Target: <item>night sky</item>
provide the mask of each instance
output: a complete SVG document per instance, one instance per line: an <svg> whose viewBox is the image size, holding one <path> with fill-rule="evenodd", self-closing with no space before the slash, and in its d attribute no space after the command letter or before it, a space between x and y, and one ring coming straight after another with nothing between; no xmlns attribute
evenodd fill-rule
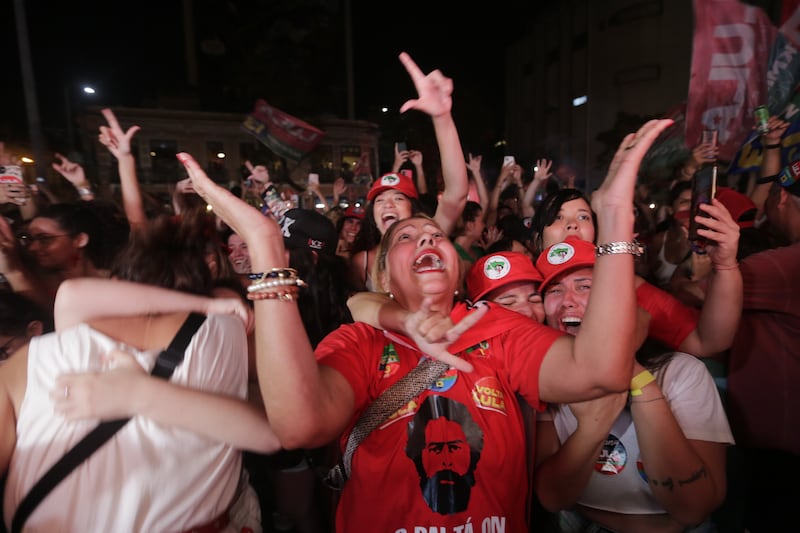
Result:
<svg viewBox="0 0 800 533"><path fill-rule="evenodd" d="M94 1L25 0L25 7L40 114L46 134L64 127L66 87L74 105L133 106L171 106L169 102L184 102L177 97L192 93L195 104L176 104L203 110L249 113L256 98L263 98L287 112L304 117L325 114L346 118L347 106L344 18L340 3L238 1L193 3L199 84L188 87L181 2L144 0L128 4ZM503 113L503 47L521 33L532 2L516 1L492 12L470 9L465 3L406 1L395 4L357 0L352 5L353 48L356 119L379 120L378 108L386 104L395 115L400 105L416 93L397 55L405 49L426 72L438 67L455 82L454 111L465 145L491 142L501 136ZM0 6L6 77L0 93L4 105L0 121L0 137L25 141L27 125L14 13L15 0ZM89 83L99 91L92 99L78 93L79 84Z"/></svg>

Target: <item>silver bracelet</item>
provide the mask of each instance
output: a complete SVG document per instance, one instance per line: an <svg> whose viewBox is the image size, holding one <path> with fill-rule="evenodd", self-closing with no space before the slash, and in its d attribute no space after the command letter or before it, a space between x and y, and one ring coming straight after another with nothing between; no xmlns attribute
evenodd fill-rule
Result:
<svg viewBox="0 0 800 533"><path fill-rule="evenodd" d="M619 254L630 254L638 257L644 254L644 246L637 241L620 241L601 244L596 246L596 256L598 257L606 255Z"/></svg>

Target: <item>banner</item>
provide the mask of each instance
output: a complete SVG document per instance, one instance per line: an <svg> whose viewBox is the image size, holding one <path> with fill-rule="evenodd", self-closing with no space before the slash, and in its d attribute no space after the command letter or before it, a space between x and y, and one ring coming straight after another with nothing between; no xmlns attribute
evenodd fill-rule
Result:
<svg viewBox="0 0 800 533"><path fill-rule="evenodd" d="M796 1L784 3L783 22L777 34L772 48L766 80L768 93L768 106L771 115L777 115L791 124L783 138L781 152L783 167L797 158L798 136L800 128L800 10ZM728 173L732 174L756 171L760 168L763 151L759 136L751 131L742 146L732 160ZM785 10L789 5L793 10L789 12Z"/></svg>
<svg viewBox="0 0 800 533"><path fill-rule="evenodd" d="M689 150L697 145L703 129L717 129L719 137L719 159L731 162L752 129L754 108L767 102L766 72L772 44L775 40L776 29L763 11L759 8L744 4L737 0L693 0L695 20L691 72L687 105L685 143Z"/></svg>
<svg viewBox="0 0 800 533"><path fill-rule="evenodd" d="M254 112L246 116L241 128L255 137L279 156L296 161L300 160L317 146L324 136L324 132L299 119L288 114L270 105L263 98L256 101Z"/></svg>

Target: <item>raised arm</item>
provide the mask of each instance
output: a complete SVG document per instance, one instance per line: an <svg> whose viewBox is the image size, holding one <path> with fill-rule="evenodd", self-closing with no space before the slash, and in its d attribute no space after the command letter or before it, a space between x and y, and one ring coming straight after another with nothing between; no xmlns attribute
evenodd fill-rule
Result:
<svg viewBox="0 0 800 533"><path fill-rule="evenodd" d="M425 75L407 53L403 52L399 57L413 81L418 93L418 99L407 100L400 109L401 114L413 108L431 116L439 150L444 184L444 190L438 204L434 218L445 233L450 234L455 227L466 203L468 192L468 182L464 156L459 137L451 112L452 104L453 81L446 77L437 69Z"/></svg>
<svg viewBox="0 0 800 533"><path fill-rule="evenodd" d="M733 342L741 316L743 296L743 283L737 260L739 233L739 227L723 204L714 199L711 205L704 205L700 207L709 217L696 218L703 226L698 231L699 235L710 240L706 250L711 262L712 271L705 284L705 296L696 328L680 345L680 350L701 357L711 357L729 348ZM702 289L702 285L695 284L698 289Z"/></svg>
<svg viewBox="0 0 800 533"><path fill-rule="evenodd" d="M781 120L776 116L771 116L768 121L769 131L761 136L761 142L763 149L762 161L760 171L760 177L772 176L780 173L782 169L781 152L781 147L782 137L785 133L790 123ZM755 184L749 195L757 207L756 220L760 220L764 212L764 206L770 187L769 183L763 184Z"/></svg>
<svg viewBox="0 0 800 533"><path fill-rule="evenodd" d="M607 393L627 390L631 379L636 342L636 300L634 288L634 258L632 253L616 253L599 255L594 267L591 293L580 330L573 343L568 337L559 338L551 347L542 364L539 381L541 399L550 402L568 403L590 399ZM613 243L632 243L634 216L632 207L635 184L641 160L657 136L674 122L668 119L649 121L634 134L629 134L624 138L611 163L605 180L592 196L592 208L598 219L597 244L601 246ZM571 379L564 381L563 375L569 375Z"/></svg>
<svg viewBox="0 0 800 533"><path fill-rule="evenodd" d="M118 167L124 211L132 231L140 229L146 222L146 216L144 211L141 193L136 172L136 162L131 150L131 139L139 130L140 126L133 126L124 132L112 111L107 108L102 110L103 115L108 122L108 126L100 126L99 140L116 158L118 162Z"/></svg>
<svg viewBox="0 0 800 533"><path fill-rule="evenodd" d="M487 227L496 225L497 221L497 214L499 203L499 199L503 190L512 182L513 165L505 165L501 167L500 172L490 196L488 208L485 213L485 223Z"/></svg>
<svg viewBox="0 0 800 533"><path fill-rule="evenodd" d="M467 167L471 174L470 181L475 183L479 198L479 202L483 211L485 220L489 203L489 195L481 168L482 159L482 155L472 156L474 155L469 152L467 162Z"/></svg>
<svg viewBox="0 0 800 533"><path fill-rule="evenodd" d="M57 378L54 390L50 394L57 411L70 420L92 419L109 420L142 415L160 424L179 428L244 449L262 453L274 453L282 447L268 422L264 409L239 398L207 392L179 385L147 374L129 353L116 350L107 356L107 363L113 368L109 371L62 375Z"/></svg>
<svg viewBox="0 0 800 533"><path fill-rule="evenodd" d="M338 372L328 367L318 365L303 325L296 302L292 300L276 299L255 300L257 372L260 389L272 428L286 448L311 448L327 444L340 435L352 417L354 406L354 392L345 378ZM248 243L251 263L253 272L270 272L273 268L284 269L288 267L281 229L275 222L213 182L190 155L181 152L177 158L184 164L197 192L212 206L216 214Z"/></svg>
<svg viewBox="0 0 800 533"><path fill-rule="evenodd" d="M74 186L81 200L89 201L96 198L89 182L86 178L84 168L79 164L69 160L68 158L59 153L54 154L58 162L53 162L51 166L55 170Z"/></svg>
<svg viewBox="0 0 800 533"><path fill-rule="evenodd" d="M234 314L242 320L247 330L251 332L253 325L253 316L248 306L244 304L240 298L211 298L134 282L93 277L69 279L62 282L56 295L54 314L56 330L62 330L93 319L103 317L179 312L196 312L204 314Z"/></svg>
<svg viewBox="0 0 800 533"><path fill-rule="evenodd" d="M532 217L535 213L534 203L536 194L541 188L546 186L548 180L552 175L551 168L552 164L552 160L540 159L536 163L536 169L532 180L525 191L522 201L521 209L523 217Z"/></svg>
<svg viewBox="0 0 800 533"><path fill-rule="evenodd" d="M415 173L416 182L416 186L419 194L426 194L428 191L428 187L423 165L423 159L422 152L417 150L411 150L410 152L409 159L415 167L416 175Z"/></svg>

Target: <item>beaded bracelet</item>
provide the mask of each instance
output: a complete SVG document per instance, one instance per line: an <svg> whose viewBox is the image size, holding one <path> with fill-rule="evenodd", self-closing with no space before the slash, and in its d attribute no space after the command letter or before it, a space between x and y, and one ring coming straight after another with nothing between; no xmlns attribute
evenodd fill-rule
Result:
<svg viewBox="0 0 800 533"><path fill-rule="evenodd" d="M260 300L275 299L289 302L294 301L299 291L296 288L283 291L268 292L264 291L260 292L252 292L247 294L247 300Z"/></svg>
<svg viewBox="0 0 800 533"><path fill-rule="evenodd" d="M247 289L248 293L258 292L279 287L307 287L307 284L302 279L294 277L296 278L282 278L272 279L268 281L260 281L252 283Z"/></svg>

